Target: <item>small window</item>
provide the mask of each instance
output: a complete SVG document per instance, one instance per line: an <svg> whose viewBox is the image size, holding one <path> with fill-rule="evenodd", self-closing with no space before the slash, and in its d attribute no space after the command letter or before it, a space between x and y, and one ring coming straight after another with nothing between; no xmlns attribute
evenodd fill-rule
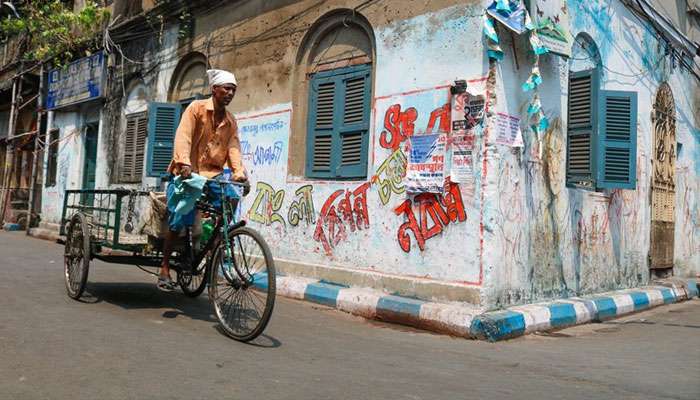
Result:
<svg viewBox="0 0 700 400"><path fill-rule="evenodd" d="M126 117L126 125L120 169L120 182L140 182L142 178L144 164L146 140L148 136L148 120L147 113L143 113L131 114Z"/></svg>
<svg viewBox="0 0 700 400"><path fill-rule="evenodd" d="M370 65L366 64L316 73L312 76L310 84L306 171L308 177L317 178L346 179L363 178L367 176L370 87Z"/></svg>
<svg viewBox="0 0 700 400"><path fill-rule="evenodd" d="M569 75L566 177L567 186L592 190L611 189L635 189L636 182L637 92L630 92L601 90L601 63L594 43L588 37L579 35L576 40L572 65Z"/></svg>
<svg viewBox="0 0 700 400"><path fill-rule="evenodd" d="M45 186L47 187L56 186L57 166L57 162L59 146L59 129L51 129L49 133L48 153L47 160L47 166Z"/></svg>

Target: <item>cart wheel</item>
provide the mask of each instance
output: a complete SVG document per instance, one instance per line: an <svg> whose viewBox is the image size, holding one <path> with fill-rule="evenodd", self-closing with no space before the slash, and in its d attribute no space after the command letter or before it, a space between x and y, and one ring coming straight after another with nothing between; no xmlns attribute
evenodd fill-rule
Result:
<svg viewBox="0 0 700 400"><path fill-rule="evenodd" d="M245 342L253 340L263 332L269 321L274 307L276 288L276 276L274 262L268 246L260 235L254 230L244 227L232 231L229 235L232 253L232 257L226 257L226 247L223 241L215 248L209 273L209 296L218 319L225 333L234 339Z"/></svg>
<svg viewBox="0 0 700 400"><path fill-rule="evenodd" d="M191 298L198 297L204 290L207 283L207 273L208 269L207 267L210 258L208 255L202 259L196 270L194 275L188 271L186 272L178 272L177 280L184 294Z"/></svg>
<svg viewBox="0 0 700 400"><path fill-rule="evenodd" d="M64 259L64 273L67 292L68 296L76 300L80 298L85 289L87 281L90 259L90 237L88 225L84 214L76 213L71 219L67 226Z"/></svg>

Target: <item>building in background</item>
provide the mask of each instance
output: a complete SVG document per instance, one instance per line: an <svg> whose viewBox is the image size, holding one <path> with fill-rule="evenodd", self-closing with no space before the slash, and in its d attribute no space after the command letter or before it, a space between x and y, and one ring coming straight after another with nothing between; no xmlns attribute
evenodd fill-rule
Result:
<svg viewBox="0 0 700 400"><path fill-rule="evenodd" d="M234 71L240 84L230 109L236 117L246 165L254 188L243 203L245 219L271 243L279 271L284 274L307 276L352 286L366 286L420 298L471 302L488 308L644 285L659 275L693 276L700 273L700 126L697 11L691 2L591 1L530 1L528 9L537 27L537 37L525 28L525 19L492 17L484 36L486 9L497 7L490 1L279 1L114 2L126 11L113 24L104 43L105 91L101 100L50 113L46 141L61 144L46 151L41 216L45 224L59 224L63 191L70 188L162 187L161 179L172 153L172 139L182 111L192 100L210 95L204 71L215 67ZM88 132L96 137L94 151L88 149ZM94 170L88 161L94 153Z"/></svg>
<svg viewBox="0 0 700 400"><path fill-rule="evenodd" d="M0 225L4 222L10 222L15 226L25 228L29 221L31 197L35 210L39 208L41 197L32 195L31 190L34 172L40 173L41 168L34 161L43 157L37 142L41 129L46 127L38 119L38 106L40 71L38 63L24 62L20 58L28 46L23 36L8 38L1 46L0 67ZM36 223L38 219L35 214L31 222ZM5 15L5 9L0 15Z"/></svg>

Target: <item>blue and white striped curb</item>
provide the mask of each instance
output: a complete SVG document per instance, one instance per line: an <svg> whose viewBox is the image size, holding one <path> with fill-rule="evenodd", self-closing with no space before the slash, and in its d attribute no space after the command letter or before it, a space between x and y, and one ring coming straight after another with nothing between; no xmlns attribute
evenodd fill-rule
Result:
<svg viewBox="0 0 700 400"><path fill-rule="evenodd" d="M461 303L436 303L385 294L377 290L364 288L346 287L306 278L279 276L277 280L277 293L282 296L309 301L329 306L362 317L413 326L463 337L469 337L472 320L475 316L480 314L480 309Z"/></svg>
<svg viewBox="0 0 700 400"><path fill-rule="evenodd" d="M512 307L505 310L485 313L474 318L470 330L473 337L492 341L496 341L519 336L539 331L546 331L591 322L599 322L657 306L686 300L698 296L698 289L696 280L688 280L684 286L676 286L668 287L658 286L627 290L592 297L563 299L545 303L541 303Z"/></svg>
<svg viewBox="0 0 700 400"><path fill-rule="evenodd" d="M685 285L656 286L597 295L592 297L563 299L550 302L511 307L507 310L483 313L477 308L465 303L437 303L385 294L375 289L348 287L307 278L284 276L278 276L277 281L277 291L279 295L326 305L362 317L413 326L458 336L497 341L539 331L546 331L591 322L599 322L660 305L674 303L698 296L697 282L689 279Z"/></svg>

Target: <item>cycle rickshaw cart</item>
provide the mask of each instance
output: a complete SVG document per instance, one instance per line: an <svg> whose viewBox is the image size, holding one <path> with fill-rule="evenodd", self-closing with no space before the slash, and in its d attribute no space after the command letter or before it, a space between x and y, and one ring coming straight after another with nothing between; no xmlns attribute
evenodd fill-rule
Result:
<svg viewBox="0 0 700 400"><path fill-rule="evenodd" d="M240 199L224 195L220 207L216 207L203 195L196 203L196 207L209 227L209 238L204 232L196 237L191 228L186 228L184 234L177 240L172 253L170 267L177 272L177 282L184 294L190 297L198 297L208 285L208 295L215 314L225 333L232 338L244 342L254 339L263 332L271 316L275 300L275 266L269 247L259 233L245 225L245 220L236 221L235 214ZM144 201L152 202L158 197L152 192L123 189L103 190L66 190L62 209L61 235L65 236L64 273L68 296L77 300L82 296L86 287L91 260L96 259L109 263L132 265L140 267L160 267L162 260L162 238L137 233L133 235L137 204L143 206ZM208 180L222 187L222 192L227 193L224 185L248 185L218 180ZM201 222L197 217L196 226Z"/></svg>

